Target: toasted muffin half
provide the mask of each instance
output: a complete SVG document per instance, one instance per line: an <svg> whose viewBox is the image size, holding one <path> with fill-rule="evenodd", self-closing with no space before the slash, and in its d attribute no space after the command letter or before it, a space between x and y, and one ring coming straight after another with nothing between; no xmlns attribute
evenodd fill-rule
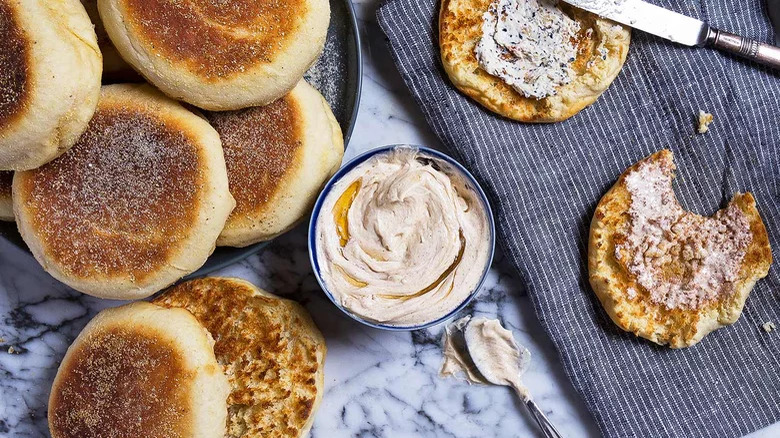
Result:
<svg viewBox="0 0 780 438"><path fill-rule="evenodd" d="M579 23L580 28L575 38L576 56L571 66L573 72L571 82L558 87L555 94L539 99L521 94L500 78L489 73L481 67L474 51L482 36L483 16L495 0L442 0L439 18L439 42L443 67L454 85L462 92L493 112L514 120L525 122L555 122L565 120L596 101L618 75L627 56L631 35L627 28L562 2L557 5L567 16Z"/></svg>
<svg viewBox="0 0 780 438"><path fill-rule="evenodd" d="M643 159L626 170L598 204L591 224L588 256L590 283L604 308L615 323L623 329L662 345L678 348L692 346L715 329L734 323L739 317L746 300L756 281L766 276L773 259L766 230L751 193L736 194L727 206L710 217L704 217L684 210L679 204L672 188L675 167L671 151L663 150Z"/></svg>
<svg viewBox="0 0 780 438"><path fill-rule="evenodd" d="M295 302L272 295L242 279L209 277L178 284L153 300L159 306L187 309L215 338L215 354L229 379L232 390L228 400L227 438L290 437L303 437L308 433L323 394L324 379L325 341L306 310Z"/></svg>

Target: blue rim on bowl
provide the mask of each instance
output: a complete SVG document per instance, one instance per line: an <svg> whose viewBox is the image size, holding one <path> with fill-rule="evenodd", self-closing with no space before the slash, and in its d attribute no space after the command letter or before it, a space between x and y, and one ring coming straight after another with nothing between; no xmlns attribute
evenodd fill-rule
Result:
<svg viewBox="0 0 780 438"><path fill-rule="evenodd" d="M365 325L375 328L394 331L409 331L427 328L441 323L449 319L462 310L478 295L492 265L495 249L495 225L491 207L487 197L483 190L471 173L454 159L443 153L427 147L418 145L394 144L378 147L356 156L341 167L326 184L316 200L310 220L308 232L308 247L310 260L315 277L324 293L333 304L349 317ZM490 234L490 253L485 267L479 280L474 289L464 301L445 315L432 321L417 325L407 326L402 326L383 324L368 320L352 313L335 300L325 284L321 274L316 252L316 227L323 203L334 185L350 171L372 157L402 147L406 147L418 150L424 154L439 159L448 164L461 173L479 196L487 215Z"/></svg>

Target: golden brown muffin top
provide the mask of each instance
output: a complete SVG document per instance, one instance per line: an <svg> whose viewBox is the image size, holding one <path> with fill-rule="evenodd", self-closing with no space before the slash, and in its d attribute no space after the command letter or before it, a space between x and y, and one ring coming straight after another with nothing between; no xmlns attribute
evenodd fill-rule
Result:
<svg viewBox="0 0 780 438"><path fill-rule="evenodd" d="M224 78L241 73L258 64L270 63L289 42L291 37L298 29L307 10L307 2L303 0L237 0L233 1L209 0L181 0L177 1L155 0L120 0L121 6L127 10L126 22L154 53L185 64L191 72L209 80Z"/></svg>
<svg viewBox="0 0 780 438"><path fill-rule="evenodd" d="M195 141L175 122L139 108L126 108L108 101L102 101L86 131L70 151L40 168L23 173L20 189L25 197L24 205L30 214L32 227L39 237L45 253L59 264L65 273L82 278L93 276L127 276L140 281L166 263L197 219L199 196L203 190L200 164L203 160Z"/></svg>
<svg viewBox="0 0 780 438"><path fill-rule="evenodd" d="M303 115L297 101L289 94L264 107L256 107L230 112L206 112L206 117L219 134L222 141L229 181L230 190L236 201L236 206L227 222L248 214L259 214L265 211L279 189L283 188L289 174L300 166L301 152L303 141Z"/></svg>
<svg viewBox="0 0 780 438"><path fill-rule="evenodd" d="M165 335L147 327L122 327L114 325L90 334L83 342L76 344L67 361L59 372L50 403L50 428L53 438L106 438L123 437L172 438L190 436L192 426L189 421L191 405L188 382L191 377L186 361L171 340L167 340Z"/></svg>

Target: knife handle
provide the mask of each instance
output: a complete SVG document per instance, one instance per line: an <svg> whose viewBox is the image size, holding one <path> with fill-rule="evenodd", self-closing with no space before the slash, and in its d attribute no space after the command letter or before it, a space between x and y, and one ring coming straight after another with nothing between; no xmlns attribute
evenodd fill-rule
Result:
<svg viewBox="0 0 780 438"><path fill-rule="evenodd" d="M778 69L780 69L780 47L773 46L734 34L713 28L709 29L705 45L711 47L743 57L764 65Z"/></svg>

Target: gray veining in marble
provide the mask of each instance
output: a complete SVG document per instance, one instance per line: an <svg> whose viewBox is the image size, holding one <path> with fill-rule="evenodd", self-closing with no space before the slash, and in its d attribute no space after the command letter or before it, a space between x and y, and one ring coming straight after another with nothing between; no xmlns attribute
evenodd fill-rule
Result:
<svg viewBox="0 0 780 438"><path fill-rule="evenodd" d="M439 379L441 327L415 332L388 332L367 328L341 314L322 294L310 270L303 226L276 240L265 252L220 271L218 275L243 277L270 291L303 302L326 337L328 348L325 395L311 433L312 437L533 437L540 436L508 388L471 386L460 381ZM47 437L46 410L49 388L58 364L71 341L97 311L120 303L92 298L70 290L46 274L29 255L0 240L0 437ZM478 299L465 312L500 318L531 351L534 358L525 380L535 398L566 437L595 437L599 432L557 362L556 354L535 318L523 287L498 257ZM365 57L362 105L347 159L367 149L389 143L412 143L438 146L396 72L374 17L379 0L363 0L356 2ZM780 435L780 424L753 434L751 438L767 438Z"/></svg>

